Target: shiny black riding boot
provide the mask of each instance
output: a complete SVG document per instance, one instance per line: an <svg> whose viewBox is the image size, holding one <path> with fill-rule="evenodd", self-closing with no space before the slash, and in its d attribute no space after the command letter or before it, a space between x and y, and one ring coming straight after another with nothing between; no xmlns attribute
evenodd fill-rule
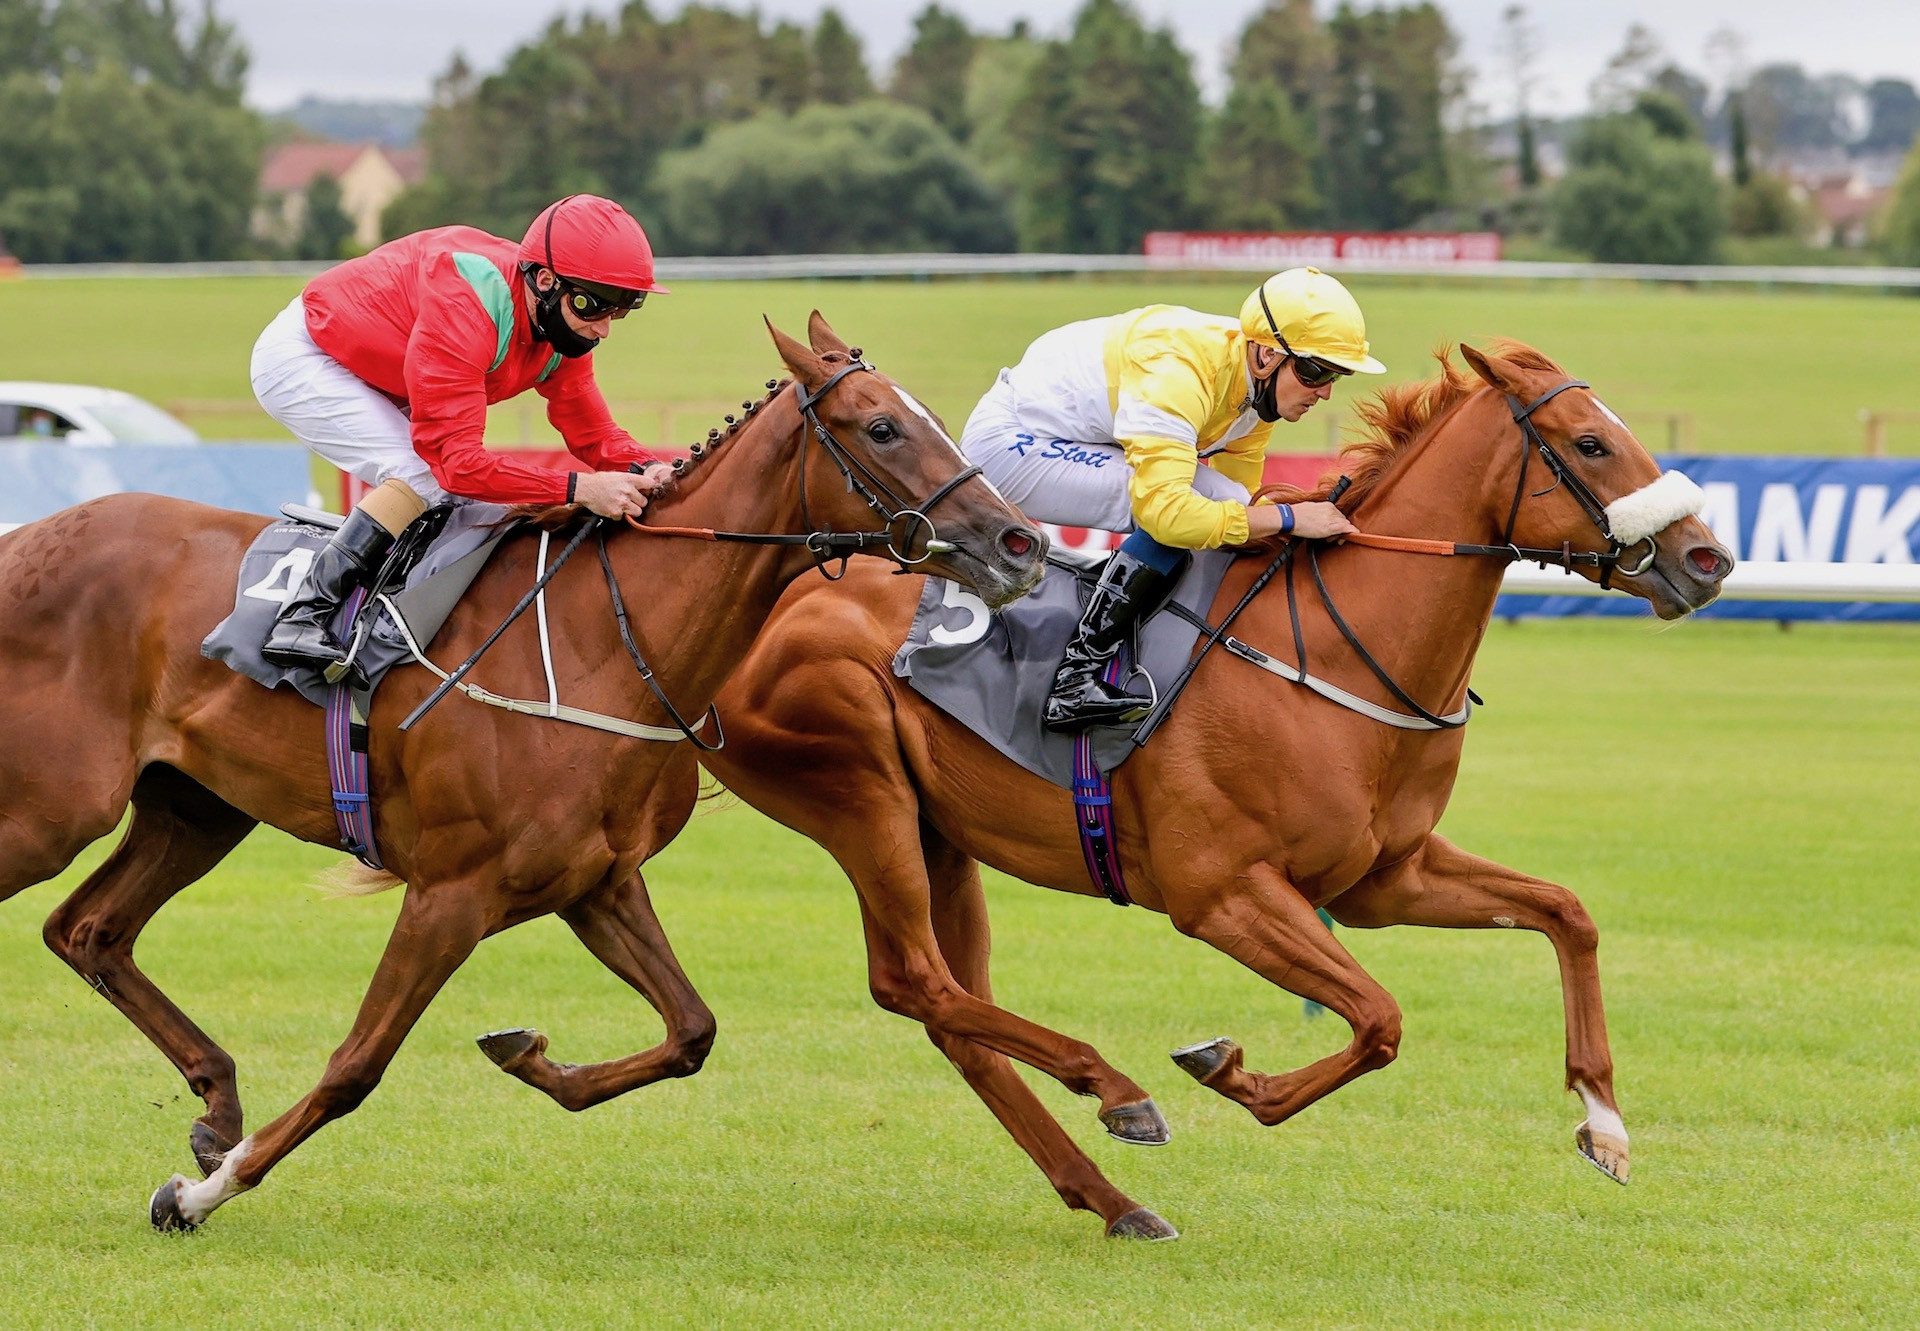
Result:
<svg viewBox="0 0 1920 1331"><path fill-rule="evenodd" d="M288 667L307 666L322 670L345 659L346 649L333 635L329 624L352 589L374 573L396 538L364 511L351 511L326 545L319 550L295 597L283 608L261 653L269 662Z"/></svg>
<svg viewBox="0 0 1920 1331"><path fill-rule="evenodd" d="M1130 694L1104 682L1100 677L1146 608L1156 602L1172 578L1124 552L1116 551L1111 557L1081 617L1046 701L1043 723L1048 730L1072 733L1097 725L1139 720L1152 704L1152 697Z"/></svg>

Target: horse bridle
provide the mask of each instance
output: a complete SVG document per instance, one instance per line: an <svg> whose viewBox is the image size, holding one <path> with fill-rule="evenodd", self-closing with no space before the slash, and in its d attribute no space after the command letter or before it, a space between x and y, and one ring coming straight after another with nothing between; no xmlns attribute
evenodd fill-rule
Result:
<svg viewBox="0 0 1920 1331"><path fill-rule="evenodd" d="M707 540L770 545L805 545L821 574L832 581L843 577L851 554L879 547L905 572L935 556L959 548L939 538L929 513L959 486L982 473L978 465L968 465L921 502L906 501L844 445L818 417L816 406L836 385L855 371L878 372L856 354L812 393L796 382L796 400L808 427L846 479L847 485L888 525L879 532L841 532L819 528L803 533L768 533L725 531L706 528L652 527L627 519L633 530L655 536L684 536ZM632 636L625 604L606 547L606 526L611 520L596 517L582 526L497 628L404 719L399 729L408 730L460 683L484 654L529 607L590 534L595 537L622 644L645 683L681 733L700 749L711 751L725 743L704 741L668 698ZM803 443L800 484L803 525L813 529L807 492L806 454ZM923 553L914 556L915 538L925 532ZM841 566L837 574L828 567L836 558Z"/></svg>
<svg viewBox="0 0 1920 1331"><path fill-rule="evenodd" d="M1533 560L1545 566L1553 563L1570 571L1576 563L1601 569L1600 588L1609 590L1616 571L1630 577L1646 572L1659 552L1651 533L1630 545L1619 540L1613 532L1604 504L1539 432L1532 418L1536 411L1562 393L1575 388L1591 388L1587 381L1569 380L1559 384L1524 406L1512 394L1503 394L1513 419L1523 432L1522 462L1508 518L1498 548L1455 547L1461 553L1504 554L1516 560ZM1558 551L1519 548L1512 542L1522 500L1527 496L1526 484L1531 460L1537 450L1556 483L1531 495L1538 499L1563 484L1609 544L1606 552L1574 552L1569 541ZM1623 566L1626 552L1644 544L1647 553L1631 566Z"/></svg>
<svg viewBox="0 0 1920 1331"><path fill-rule="evenodd" d="M845 574L847 554L879 545L904 573L938 554L950 552L958 547L939 539L930 512L960 486L983 472L977 464L965 467L926 498L917 502L903 499L883 479L849 450L818 417L816 406L841 381L857 371L877 373L874 367L856 355L824 381L819 389L811 392L796 384L796 402L815 439L842 473L848 485L886 525L883 531L871 533L844 533L816 529L806 541L822 575L834 581ZM801 502L803 523L813 528L806 482L806 456L803 452L801 472ZM841 566L839 573L830 572L828 566L837 555ZM915 540L924 532L924 546Z"/></svg>
<svg viewBox="0 0 1920 1331"><path fill-rule="evenodd" d="M1355 534L1350 538L1355 544L1419 554L1483 556L1558 566L1570 572L1576 564L1601 569L1600 588L1608 590L1616 571L1633 577L1649 569L1659 550L1652 534L1628 545L1615 536L1604 505L1541 434L1532 419L1534 413L1566 390L1591 387L1586 381L1566 380L1525 405L1512 395L1503 393L1513 419L1522 431L1522 461L1508 518L1497 546ZM1135 744L1143 743L1161 723L1204 657L1223 640L1231 653L1251 659L1265 657L1226 633L1258 593L1283 570L1298 671L1303 680L1310 672L1295 583L1296 551L1304 546L1309 573L1330 621L1374 677L1428 729L1458 729L1481 699L1468 688L1468 705L1451 717L1438 715L1414 699L1369 652L1335 605L1319 566L1316 542L1295 540L1285 544L1217 627L1176 605L1169 607L1195 623L1205 637L1174 685L1162 694L1135 734ZM1558 550L1517 546L1512 539L1522 501L1528 496L1527 479L1532 455L1539 452L1555 483L1531 495L1538 499L1564 484L1610 547L1605 551L1574 551L1569 540ZM1625 553L1645 543L1648 553L1631 566L1624 564ZM1335 503L1352 483L1343 475L1326 499Z"/></svg>

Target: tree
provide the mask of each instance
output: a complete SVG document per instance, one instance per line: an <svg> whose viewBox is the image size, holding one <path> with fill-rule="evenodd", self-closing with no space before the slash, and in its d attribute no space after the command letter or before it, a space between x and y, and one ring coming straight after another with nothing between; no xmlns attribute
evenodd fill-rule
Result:
<svg viewBox="0 0 1920 1331"><path fill-rule="evenodd" d="M813 84L813 60L804 28L791 21L783 20L776 24L766 40L762 84L762 100L768 106L790 113L797 111L808 102Z"/></svg>
<svg viewBox="0 0 1920 1331"><path fill-rule="evenodd" d="M1285 90L1268 78L1258 77L1235 82L1221 111L1208 126L1205 162L1198 198L1206 225L1223 229L1272 230L1302 224L1316 213L1320 204L1312 179L1317 146L1306 134Z"/></svg>
<svg viewBox="0 0 1920 1331"><path fill-rule="evenodd" d="M1908 152L1892 198L1880 224L1880 244L1890 261L1901 265L1920 266L1920 143L1916 143Z"/></svg>
<svg viewBox="0 0 1920 1331"><path fill-rule="evenodd" d="M1451 202L1453 195L1451 168L1456 153L1446 124L1464 89L1454 64L1455 41L1440 10L1431 3L1362 12L1344 2L1327 23L1335 55L1324 111L1324 194L1333 223L1381 229L1401 228Z"/></svg>
<svg viewBox="0 0 1920 1331"><path fill-rule="evenodd" d="M980 37L968 76L965 97L965 118L971 129L966 149L991 187L1009 199L1016 231L1022 246L1037 247L1033 181L1027 169L1031 136L1018 111L1027 85L1046 56L1046 47L1031 36L1023 22L1005 37Z"/></svg>
<svg viewBox="0 0 1920 1331"><path fill-rule="evenodd" d="M1753 174L1747 120L1744 109L1744 95L1738 90L1730 91L1727 98L1733 182L1737 188L1747 185Z"/></svg>
<svg viewBox="0 0 1920 1331"><path fill-rule="evenodd" d="M1538 55L1537 36L1522 5L1512 3L1503 12L1506 49L1514 85L1516 136L1516 170L1522 190L1532 190L1540 184L1541 176L1531 112L1531 93L1536 80L1535 67Z"/></svg>
<svg viewBox="0 0 1920 1331"><path fill-rule="evenodd" d="M1794 198L1791 185L1784 177L1769 172L1755 174L1732 190L1728 207L1729 229L1733 235L1744 237L1800 237L1806 230L1806 213Z"/></svg>
<svg viewBox="0 0 1920 1331"><path fill-rule="evenodd" d="M1868 119L1867 129L1856 146L1859 150L1872 152L1905 151L1920 137L1920 95L1911 83L1903 79L1884 78L1873 81L1865 90Z"/></svg>
<svg viewBox="0 0 1920 1331"><path fill-rule="evenodd" d="M346 248L354 233L354 222L343 210L340 182L332 176L323 174L314 178L307 188L303 221L295 245L295 257L305 260L332 260L344 257Z"/></svg>
<svg viewBox="0 0 1920 1331"><path fill-rule="evenodd" d="M1600 117L1590 121L1569 150L1569 171L1555 187L1549 200L1555 233L1560 242L1604 262L1699 263L1710 260L1726 228L1724 203L1707 148L1699 142L1662 137L1648 116L1630 113Z"/></svg>
<svg viewBox="0 0 1920 1331"><path fill-rule="evenodd" d="M1611 56L1602 72L1590 85L1589 93L1594 109L1601 114L1618 113L1629 108L1638 94L1652 85L1658 71L1665 63L1665 53L1657 37L1645 26L1635 22L1630 27L1620 49Z"/></svg>
<svg viewBox="0 0 1920 1331"><path fill-rule="evenodd" d="M848 252L914 250L990 251L1008 248L1014 236L1004 200L924 111L874 98L850 107L811 106L790 117L773 111L743 123L716 129L697 147L669 154L659 167L668 243L683 251L707 254Z"/></svg>
<svg viewBox="0 0 1920 1331"><path fill-rule="evenodd" d="M966 91L978 39L962 17L931 3L914 18L913 39L894 67L890 88L892 97L925 111L958 141L965 143L971 130L966 115Z"/></svg>
<svg viewBox="0 0 1920 1331"><path fill-rule="evenodd" d="M1049 43L1016 101L1015 122L1026 141L1024 239L1037 247L1109 253L1134 250L1150 228L1185 224L1200 137L1201 106L1189 59L1165 29L1149 31L1132 8L1120 0L1086 0L1066 41Z"/></svg>
<svg viewBox="0 0 1920 1331"><path fill-rule="evenodd" d="M814 100L828 104L847 105L870 96L873 86L858 37L848 28L836 9L828 8L823 13L814 30L812 55Z"/></svg>
<svg viewBox="0 0 1920 1331"><path fill-rule="evenodd" d="M1857 82L1845 76L1810 77L1800 65L1787 63L1765 65L1754 73L1747 84L1744 98L1751 129L1763 150L1786 148L1829 148L1841 146L1852 137L1846 107L1847 100L1859 92Z"/></svg>

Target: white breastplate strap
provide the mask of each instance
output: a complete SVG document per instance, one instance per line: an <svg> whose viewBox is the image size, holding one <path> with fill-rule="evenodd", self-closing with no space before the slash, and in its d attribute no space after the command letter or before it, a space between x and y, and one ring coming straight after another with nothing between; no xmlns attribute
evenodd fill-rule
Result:
<svg viewBox="0 0 1920 1331"><path fill-rule="evenodd" d="M1704 506L1705 497L1699 486L1682 472L1669 470L1649 484L1608 504L1605 511L1613 537L1625 546L1636 545L1681 519L1698 514Z"/></svg>
<svg viewBox="0 0 1920 1331"><path fill-rule="evenodd" d="M1402 729L1426 731L1444 728L1420 717L1391 710L1359 697L1316 677L1304 675L1294 667L1271 657L1230 635L1220 642L1231 654L1283 679L1302 685L1333 702L1384 724ZM1449 726L1465 723L1469 719L1473 706L1470 697L1459 710L1442 718Z"/></svg>
<svg viewBox="0 0 1920 1331"><path fill-rule="evenodd" d="M556 695L542 701L516 699L495 694L477 685L462 680L454 686L471 699L503 710L571 723L627 737L659 742L677 742L687 738L678 729L644 724L558 704ZM383 594L379 599L400 632L414 660L444 681L450 677L424 654L405 619L389 597ZM709 711L694 728L702 730L713 713ZM546 666L551 689L551 665ZM543 632L543 658L545 645Z"/></svg>

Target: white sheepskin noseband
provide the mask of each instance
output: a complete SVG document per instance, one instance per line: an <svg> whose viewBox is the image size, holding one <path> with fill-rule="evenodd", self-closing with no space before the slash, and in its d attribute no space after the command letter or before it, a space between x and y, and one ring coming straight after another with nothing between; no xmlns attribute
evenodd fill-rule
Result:
<svg viewBox="0 0 1920 1331"><path fill-rule="evenodd" d="M1605 512L1614 538L1624 545L1632 545L1658 533L1670 525L1686 517L1697 515L1704 508L1705 497L1698 485L1680 471L1668 471L1646 486L1607 505Z"/></svg>

